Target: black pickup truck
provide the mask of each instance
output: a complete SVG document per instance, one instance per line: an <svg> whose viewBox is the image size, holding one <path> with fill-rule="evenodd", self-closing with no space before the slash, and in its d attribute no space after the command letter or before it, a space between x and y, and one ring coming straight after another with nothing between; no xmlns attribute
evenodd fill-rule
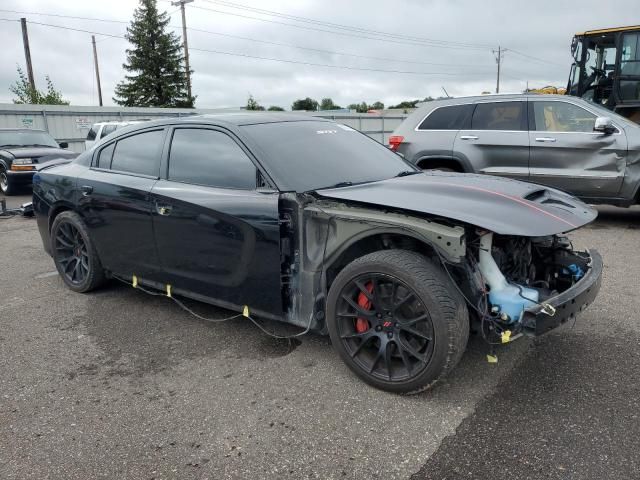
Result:
<svg viewBox="0 0 640 480"><path fill-rule="evenodd" d="M31 129L0 129L0 189L4 195L12 195L18 187L31 184L34 173L38 164L56 158L76 158L77 153L70 151L67 143L58 143L46 131Z"/></svg>

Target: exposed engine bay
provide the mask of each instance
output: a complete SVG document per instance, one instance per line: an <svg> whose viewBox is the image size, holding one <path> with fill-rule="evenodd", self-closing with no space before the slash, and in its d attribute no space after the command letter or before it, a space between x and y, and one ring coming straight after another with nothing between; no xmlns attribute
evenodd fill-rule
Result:
<svg viewBox="0 0 640 480"><path fill-rule="evenodd" d="M475 297L481 334L490 342L505 343L505 331L508 340L521 333L527 333L528 327L525 312L537 306L545 315L554 316L556 312L555 307L546 301L566 291L578 283L590 268L591 257L588 252L575 251L568 237L556 235L537 237L500 236L489 232L476 232L476 238L469 242L468 249L467 269L473 285L471 295Z"/></svg>

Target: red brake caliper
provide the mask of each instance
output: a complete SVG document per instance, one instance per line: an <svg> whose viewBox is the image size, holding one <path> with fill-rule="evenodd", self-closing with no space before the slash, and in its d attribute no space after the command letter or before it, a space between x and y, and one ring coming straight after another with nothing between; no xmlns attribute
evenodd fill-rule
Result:
<svg viewBox="0 0 640 480"><path fill-rule="evenodd" d="M369 323L366 319L357 317L355 327L357 333L362 333L367 331L370 327ZM357 302L359 306L366 310L371 310L371 302L363 292L360 292ZM373 290L373 284L374 283L370 282L365 285L365 287L370 294Z"/></svg>

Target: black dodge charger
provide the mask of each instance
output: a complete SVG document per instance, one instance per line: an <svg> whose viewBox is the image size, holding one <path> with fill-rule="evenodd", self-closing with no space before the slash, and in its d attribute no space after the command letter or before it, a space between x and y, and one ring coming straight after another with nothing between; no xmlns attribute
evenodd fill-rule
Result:
<svg viewBox="0 0 640 480"><path fill-rule="evenodd" d="M492 344L507 343L524 335L540 335L568 321L595 299L600 286L602 262L596 251L576 251L564 234L594 220L596 211L567 194L546 187L493 177L417 170L385 147L349 127L316 118L281 114L239 114L162 120L126 127L67 164L41 165L34 179L34 206L43 242L65 283L76 292L89 292L111 277L169 296L189 297L240 312L253 321L271 318L331 337L332 343L347 365L366 382L391 392L412 393L427 389L456 365L464 351L471 329Z"/></svg>

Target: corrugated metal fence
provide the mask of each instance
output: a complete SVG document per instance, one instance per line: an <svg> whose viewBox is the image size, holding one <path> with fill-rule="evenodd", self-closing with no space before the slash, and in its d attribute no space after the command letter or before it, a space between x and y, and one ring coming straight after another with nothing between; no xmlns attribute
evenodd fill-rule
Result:
<svg viewBox="0 0 640 480"><path fill-rule="evenodd" d="M188 116L196 114L208 114L238 112L238 110L212 109L172 109L150 108L105 107L56 106L0 104L0 128L27 128L42 129L49 132L58 142L68 142L70 149L81 153L85 149L84 141L92 124L99 122ZM406 114L394 112L384 112L380 114L368 114L313 112L307 112L308 115L331 119L356 129L385 144L392 131L406 118Z"/></svg>

